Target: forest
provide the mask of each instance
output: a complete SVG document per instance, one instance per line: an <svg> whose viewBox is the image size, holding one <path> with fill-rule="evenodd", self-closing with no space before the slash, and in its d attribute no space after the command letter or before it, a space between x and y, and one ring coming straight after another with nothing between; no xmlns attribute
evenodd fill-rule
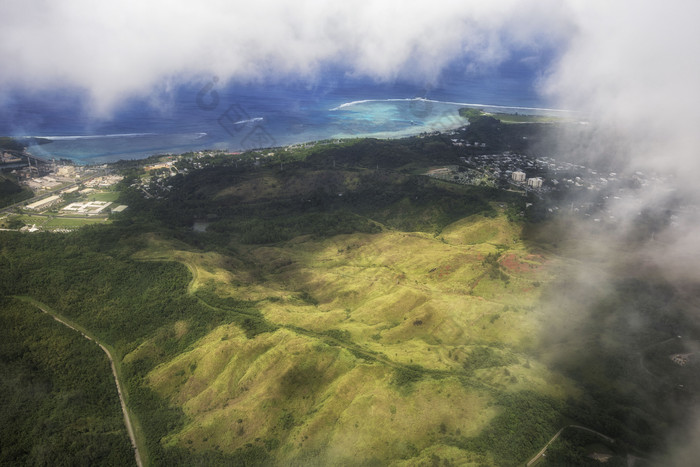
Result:
<svg viewBox="0 0 700 467"><path fill-rule="evenodd" d="M33 192L28 188L20 186L15 177L0 173L0 208L31 198L33 196Z"/></svg>
<svg viewBox="0 0 700 467"><path fill-rule="evenodd" d="M30 304L10 297L2 297L0 301L0 375L0 437L3 447L0 451L0 465L134 465L134 459L124 426L116 391L107 360L99 348L73 331L64 327Z"/></svg>

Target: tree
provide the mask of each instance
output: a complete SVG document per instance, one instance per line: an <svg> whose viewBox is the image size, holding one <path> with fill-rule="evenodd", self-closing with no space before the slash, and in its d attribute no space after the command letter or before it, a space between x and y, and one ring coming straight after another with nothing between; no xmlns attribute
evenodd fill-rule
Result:
<svg viewBox="0 0 700 467"><path fill-rule="evenodd" d="M25 225L21 218L19 217L12 217L7 223L7 227L10 229L18 229L24 226Z"/></svg>

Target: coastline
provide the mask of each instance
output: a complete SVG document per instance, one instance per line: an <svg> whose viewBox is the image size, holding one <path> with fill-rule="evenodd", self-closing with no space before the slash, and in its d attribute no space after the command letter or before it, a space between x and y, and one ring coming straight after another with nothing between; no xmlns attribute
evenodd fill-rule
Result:
<svg viewBox="0 0 700 467"><path fill-rule="evenodd" d="M469 124L467 120L459 115L459 108L469 107L504 113L508 110L517 113L529 115L558 115L575 113L570 110L541 107L511 106L496 104L481 104L446 101L418 97L410 98L366 99L345 102L324 112L310 113L303 120L286 115L276 117L256 117L226 122L221 117L206 131L193 131L180 133L132 132L85 135L32 136L31 138L41 138L46 144L28 146L27 151L31 155L51 159L68 159L79 165L103 164L125 160L141 160L156 155L167 155L208 150L235 152L272 147L282 147L331 139L371 138L386 139L397 139L429 133L450 131ZM296 131L293 122L297 119L304 130Z"/></svg>
<svg viewBox="0 0 700 467"><path fill-rule="evenodd" d="M366 99L343 103L336 107L329 109L329 111L335 111L345 109L352 106L366 103L385 102L423 102L435 104L443 104L464 107L471 107L489 109L512 110L520 110L540 112L552 112L575 113L575 110L539 107L517 106L511 106L495 104L474 103L470 103L450 101L444 101L419 97L413 98L399 98L377 99Z"/></svg>

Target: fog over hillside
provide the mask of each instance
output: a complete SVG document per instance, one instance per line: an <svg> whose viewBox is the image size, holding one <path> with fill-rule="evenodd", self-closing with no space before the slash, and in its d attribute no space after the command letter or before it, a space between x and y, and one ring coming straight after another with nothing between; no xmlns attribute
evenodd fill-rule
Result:
<svg viewBox="0 0 700 467"><path fill-rule="evenodd" d="M640 172L659 181L637 192L634 199L608 200L608 208L615 216L616 227L610 230L596 229L586 243L590 260L583 259L578 272L578 287L569 287L565 296L554 300L564 330L572 322L569 338L587 328L600 330L599 345L611 349L624 348L626 338L631 343L639 329L649 326L664 328L643 309L648 304L658 318L676 313L682 314L695 325L700 312L696 300L700 253L697 243L700 227L697 218L697 206L700 196L694 177L700 165L698 132L694 129L700 121L697 84L700 77L700 60L694 50L700 35L691 22L699 8L689 2L680 2L670 9L656 2L602 4L594 2L573 6L577 27L568 48L547 80L546 90L564 106L579 109L589 116L590 125L584 129L567 133L560 141L561 150L593 163L605 163L627 173ZM598 303L610 297L619 273L668 284L674 291L657 302L644 302L613 308L604 317L592 311ZM690 465L697 456L693 440L698 438L696 433L683 431L668 435L677 465ZM566 303L570 311L588 308L590 319L565 317ZM656 225L642 238L638 235L652 217ZM671 325L665 330L670 337L688 330ZM595 327L593 321L607 320L605 326ZM680 403L682 412L690 407ZM644 404L653 405L651 396Z"/></svg>

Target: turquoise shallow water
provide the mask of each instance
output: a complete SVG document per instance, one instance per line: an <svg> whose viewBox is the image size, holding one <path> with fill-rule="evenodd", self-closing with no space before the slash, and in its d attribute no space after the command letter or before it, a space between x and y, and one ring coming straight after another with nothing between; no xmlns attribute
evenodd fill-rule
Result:
<svg viewBox="0 0 700 467"><path fill-rule="evenodd" d="M475 104L491 110L507 110L525 113L552 113L542 109L548 107L536 91L537 72L516 64L489 76L463 77L458 74L442 81L440 86L424 86L414 83L378 83L368 79L350 78L341 73L331 73L313 83L297 82L247 84L223 83L215 77L181 85L168 95L159 97L158 105L152 105L153 98L126 101L107 118L94 119L86 112L79 93L73 96L66 92L18 94L5 102L0 111L0 135L50 137L52 143L30 148L35 154L47 157L69 158L81 163L102 162L146 157L161 153L178 153L202 149L222 149L234 151L262 147L269 147L323 139L369 136L394 138L426 132L447 130L464 124L457 111L465 104Z"/></svg>

